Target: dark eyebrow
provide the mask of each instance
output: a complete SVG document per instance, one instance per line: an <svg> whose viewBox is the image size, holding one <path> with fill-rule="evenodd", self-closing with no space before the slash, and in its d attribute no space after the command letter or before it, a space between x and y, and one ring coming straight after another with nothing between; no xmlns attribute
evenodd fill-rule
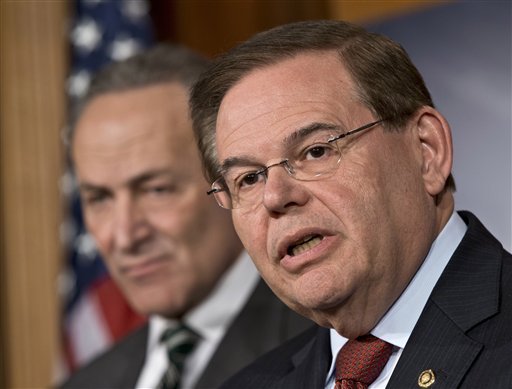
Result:
<svg viewBox="0 0 512 389"><path fill-rule="evenodd" d="M97 185L85 182L81 182L78 187L80 192L84 192L101 191L108 191L108 188L103 187L105 186Z"/></svg>
<svg viewBox="0 0 512 389"><path fill-rule="evenodd" d="M222 175L232 167L237 166L258 166L262 164L256 162L252 159L248 157L240 156L236 157L231 157L224 160L221 165L220 172Z"/></svg>
<svg viewBox="0 0 512 389"><path fill-rule="evenodd" d="M341 132L342 130L340 126L335 124L329 123L315 122L300 128L296 130L284 138L283 143L287 149L301 141L308 136L313 133L321 131L332 131Z"/></svg>
<svg viewBox="0 0 512 389"><path fill-rule="evenodd" d="M154 170L146 171L129 179L125 184L131 188L136 187L152 179L158 178L164 176L169 176L172 174L166 169L156 169ZM80 191L109 191L110 189L108 187L87 182L80 182L79 187Z"/></svg>
<svg viewBox="0 0 512 389"><path fill-rule="evenodd" d="M135 187L147 181L164 176L172 176L171 172L167 169L157 169L153 170L147 171L130 179L128 183L131 187Z"/></svg>
<svg viewBox="0 0 512 389"><path fill-rule="evenodd" d="M332 131L341 132L341 126L330 123L315 122L300 128L284 138L282 142L285 148L290 148L311 134L320 131ZM231 168L235 166L264 166L248 156L237 156L235 157L229 157L222 162L220 169L220 173L223 174Z"/></svg>

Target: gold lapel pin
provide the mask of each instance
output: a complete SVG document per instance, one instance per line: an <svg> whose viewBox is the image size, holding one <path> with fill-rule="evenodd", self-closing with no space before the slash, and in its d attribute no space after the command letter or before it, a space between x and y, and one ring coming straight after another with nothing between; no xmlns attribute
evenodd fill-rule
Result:
<svg viewBox="0 0 512 389"><path fill-rule="evenodd" d="M424 371L420 373L418 380L418 386L422 388L428 388L434 384L435 380L435 376L434 372L430 369Z"/></svg>

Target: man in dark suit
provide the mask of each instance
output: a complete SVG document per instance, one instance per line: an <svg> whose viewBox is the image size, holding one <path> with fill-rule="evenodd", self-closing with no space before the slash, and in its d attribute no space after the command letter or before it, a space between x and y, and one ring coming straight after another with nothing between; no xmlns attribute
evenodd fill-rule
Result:
<svg viewBox="0 0 512 389"><path fill-rule="evenodd" d="M67 388L192 388L215 388L230 375L262 354L310 326L310 322L285 306L262 281L235 233L230 216L218 208L214 200L204 196L209 186L202 175L200 160L195 147L188 109L189 88L209 62L185 48L162 45L125 61L111 65L97 75L75 116L70 144L79 186L86 226L96 242L111 275L136 311L149 317L149 323L74 374L62 387Z"/></svg>
<svg viewBox="0 0 512 389"><path fill-rule="evenodd" d="M436 110L422 78L403 49L393 41L340 21L309 21L282 26L259 34L217 59L194 87L190 101L194 128L213 194L221 207L229 208L238 234L266 282L287 305L320 325L269 353L228 381L225 388L401 388L512 387L512 258L471 213L454 213L451 130L445 118Z"/></svg>

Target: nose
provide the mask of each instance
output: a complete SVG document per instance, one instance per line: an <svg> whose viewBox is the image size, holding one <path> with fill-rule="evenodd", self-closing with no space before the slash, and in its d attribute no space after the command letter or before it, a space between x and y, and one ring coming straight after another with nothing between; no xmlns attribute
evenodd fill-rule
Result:
<svg viewBox="0 0 512 389"><path fill-rule="evenodd" d="M150 229L143 207L132 196L127 196L118 199L115 209L114 224L114 239L116 248L121 251L126 252L134 251L147 237L150 233Z"/></svg>
<svg viewBox="0 0 512 389"><path fill-rule="evenodd" d="M268 167L281 165L282 169L268 169L263 196L263 205L270 213L284 213L295 207L304 205L308 200L309 194L303 183L292 177L291 172L291 167L286 164L286 160Z"/></svg>

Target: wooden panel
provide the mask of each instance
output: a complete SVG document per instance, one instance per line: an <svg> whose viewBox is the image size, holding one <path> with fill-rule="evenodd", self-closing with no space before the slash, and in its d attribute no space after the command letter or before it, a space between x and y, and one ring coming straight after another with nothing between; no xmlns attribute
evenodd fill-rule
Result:
<svg viewBox="0 0 512 389"><path fill-rule="evenodd" d="M329 15L331 19L340 19L355 23L362 23L369 22L380 19L419 9L423 7L428 7L441 4L447 1L437 0L393 0L389 1L377 0L364 0L352 1L328 0L329 6Z"/></svg>
<svg viewBox="0 0 512 389"><path fill-rule="evenodd" d="M390 1L380 0L287 0L273 1L251 0L221 0L217 1L205 0L177 0L173 1L151 0L158 39L179 42L211 56L221 53L258 32L278 25L300 20L313 19L341 19L357 23L364 23L447 2L443 0L394 0Z"/></svg>
<svg viewBox="0 0 512 389"><path fill-rule="evenodd" d="M15 388L36 388L49 387L52 379L58 335L58 304L56 280L61 254L58 230L62 213L58 185L63 160L59 134L64 122L64 96L66 11L67 3L62 1L1 1L1 73L0 77L1 91L0 196L1 228L1 282L0 286L2 359L5 366L2 387Z"/></svg>
<svg viewBox="0 0 512 389"><path fill-rule="evenodd" d="M254 0L232 1L197 1L177 0L173 3L174 7L173 13L176 26L174 39L207 55L216 55L247 39L255 33L278 25L298 20L327 18L328 14L327 3L323 0L314 1L308 0L291 0L269 1Z"/></svg>

